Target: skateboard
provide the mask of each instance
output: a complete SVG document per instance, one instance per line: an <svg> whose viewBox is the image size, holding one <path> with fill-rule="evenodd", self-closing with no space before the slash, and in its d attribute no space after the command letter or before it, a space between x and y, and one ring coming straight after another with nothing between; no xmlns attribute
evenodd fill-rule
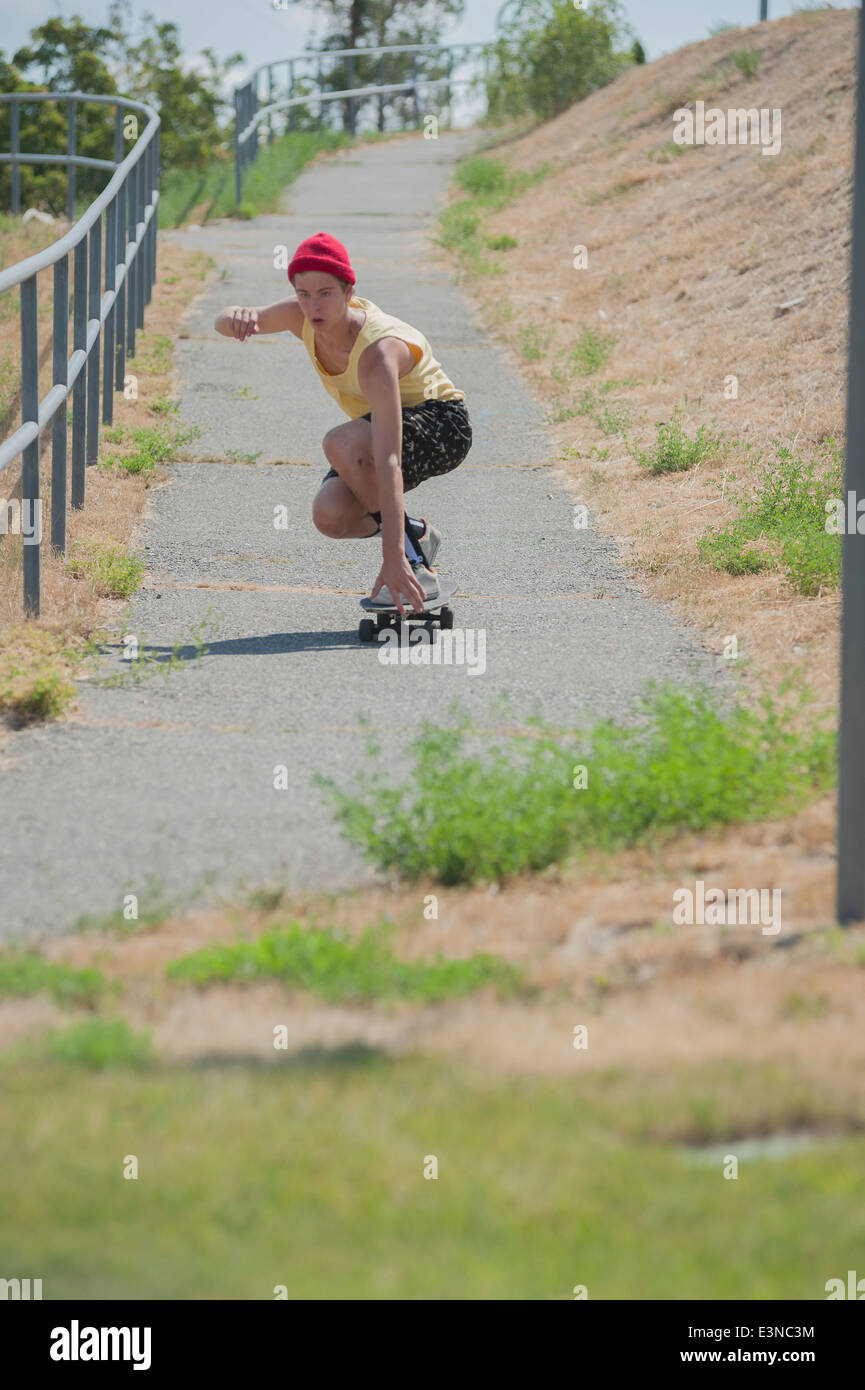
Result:
<svg viewBox="0 0 865 1390"><path fill-rule="evenodd" d="M415 623L424 625L431 634L437 623L442 629L453 629L454 611L448 606L457 586L453 580L440 580L440 591L437 598L425 605L424 610L418 613L405 601L405 616L401 615L395 606L380 608L373 605L369 596L360 600L361 609L375 616L361 619L358 631L360 642L374 642L379 631L391 628L400 629L404 623Z"/></svg>

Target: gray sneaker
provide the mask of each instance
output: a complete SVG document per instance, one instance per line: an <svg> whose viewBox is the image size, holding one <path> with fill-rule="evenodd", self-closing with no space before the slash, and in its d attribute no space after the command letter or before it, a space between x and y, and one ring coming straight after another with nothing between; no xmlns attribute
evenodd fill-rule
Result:
<svg viewBox="0 0 865 1390"><path fill-rule="evenodd" d="M438 577L436 573L420 563L411 564L412 572L423 590L426 603L434 602L439 596L440 588ZM384 586L375 597L370 599L370 606L375 609L389 609L395 606L388 586ZM403 601L406 611L415 611L407 598L403 595Z"/></svg>
<svg viewBox="0 0 865 1390"><path fill-rule="evenodd" d="M442 541L442 536L425 518L421 518L425 523L425 531L422 537L416 543L428 567L432 569L434 562Z"/></svg>

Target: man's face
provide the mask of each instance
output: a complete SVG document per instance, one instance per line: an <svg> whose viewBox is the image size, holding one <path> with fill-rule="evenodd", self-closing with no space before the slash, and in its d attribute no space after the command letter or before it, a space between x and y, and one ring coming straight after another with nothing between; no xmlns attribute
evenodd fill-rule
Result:
<svg viewBox="0 0 865 1390"><path fill-rule="evenodd" d="M299 273L294 280L295 292L306 318L317 328L325 331L344 315L346 305L350 296L344 291L335 277L325 273L309 271Z"/></svg>

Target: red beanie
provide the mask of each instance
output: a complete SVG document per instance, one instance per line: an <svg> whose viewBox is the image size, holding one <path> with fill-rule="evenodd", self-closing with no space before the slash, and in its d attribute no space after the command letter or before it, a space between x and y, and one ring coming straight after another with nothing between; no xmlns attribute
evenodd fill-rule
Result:
<svg viewBox="0 0 865 1390"><path fill-rule="evenodd" d="M290 281L295 274L305 271L318 271L331 274L354 285L356 281L345 246L335 238L324 232L320 232L303 241L298 247L289 265L287 274Z"/></svg>

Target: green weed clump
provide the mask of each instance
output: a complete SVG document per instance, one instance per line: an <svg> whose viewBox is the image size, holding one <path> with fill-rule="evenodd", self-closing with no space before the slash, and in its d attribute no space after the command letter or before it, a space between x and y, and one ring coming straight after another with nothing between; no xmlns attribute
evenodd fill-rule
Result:
<svg viewBox="0 0 865 1390"><path fill-rule="evenodd" d="M715 568L736 575L772 570L783 571L797 592L809 597L839 585L841 568L841 536L827 531L827 504L843 495L842 461L837 440L826 440L824 456L806 459L774 440L775 457L767 463L752 463L746 484L732 496L739 513L723 527L709 527L697 544L699 556Z"/></svg>
<svg viewBox="0 0 865 1390"><path fill-rule="evenodd" d="M479 955L463 960L445 958L439 952L433 961L404 961L395 956L388 941L392 931L387 924L369 927L356 939L331 928L308 928L295 922L265 933L253 941L209 947L168 964L168 978L203 985L218 981L241 981L276 978L299 989L308 990L330 1000L365 999L393 997L429 1003L461 996L491 983L507 994L517 988L521 977L516 968L490 955Z"/></svg>
<svg viewBox="0 0 865 1390"><path fill-rule="evenodd" d="M66 566L67 572L75 578L89 578L96 593L102 597L128 598L139 589L146 570L146 562L138 556L128 554L123 548L108 538L75 543Z"/></svg>
<svg viewBox="0 0 865 1390"><path fill-rule="evenodd" d="M547 176L553 166L548 162L531 171L510 171L503 160L479 154L465 158L457 167L456 180L465 193L464 197L443 209L438 222L437 240L443 247L456 250L475 274L500 274L504 269L500 262L489 260L486 251L509 249L517 244L514 238L506 234L490 237L482 233L483 218L515 201L526 189Z"/></svg>
<svg viewBox="0 0 865 1390"><path fill-rule="evenodd" d="M144 1068L154 1060L152 1045L148 1034L134 1034L124 1019L94 1018L61 1030L51 1030L45 1039L45 1054L51 1060L98 1070L119 1067Z"/></svg>
<svg viewBox="0 0 865 1390"><path fill-rule="evenodd" d="M643 723L626 728L604 718L590 730L563 736L536 719L528 733L477 751L478 732L467 718L453 728L425 727L410 747L414 765L404 785L389 785L374 763L359 774L353 791L343 791L329 778L316 779L334 805L345 835L377 866L411 879L432 874L447 885L499 880L527 871L537 871L589 849L614 851L682 831L757 820L791 811L831 786L835 773L835 733L815 724L803 735L790 728L785 712L767 695L756 710L739 706L724 715L705 685L691 690L653 683L638 704Z"/></svg>
<svg viewBox="0 0 865 1390"><path fill-rule="evenodd" d="M656 423L657 438L654 446L650 450L636 450L636 460L639 466L655 474L687 470L707 458L717 454L723 450L723 434L713 434L707 426L701 425L693 439L686 433L682 421L682 411L676 410L670 420Z"/></svg>
<svg viewBox="0 0 865 1390"><path fill-rule="evenodd" d="M0 950L0 998L27 997L46 991L61 1004L94 1006L105 989L105 981L101 971L92 968L76 969L62 963L46 960L34 952L10 949Z"/></svg>

